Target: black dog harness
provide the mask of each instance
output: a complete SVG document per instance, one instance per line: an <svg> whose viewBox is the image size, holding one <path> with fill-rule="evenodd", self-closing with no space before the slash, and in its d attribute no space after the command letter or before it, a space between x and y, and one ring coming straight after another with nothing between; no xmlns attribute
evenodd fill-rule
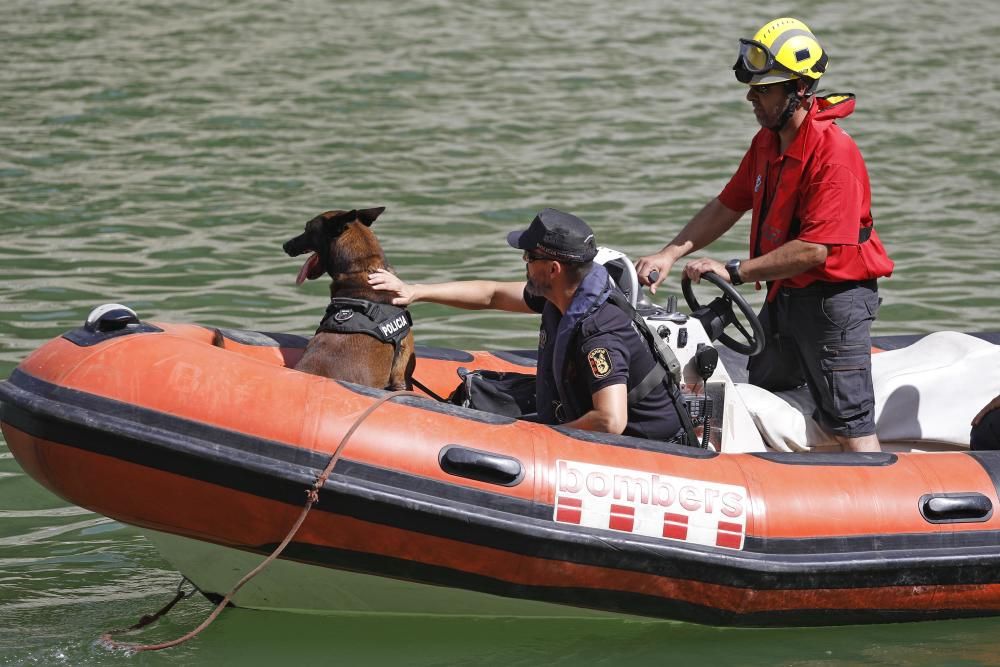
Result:
<svg viewBox="0 0 1000 667"><path fill-rule="evenodd" d="M316 333L329 333L350 334L361 333L374 337L382 343L393 343L393 366L398 358L402 341L410 331L412 324L412 317L407 309L387 304L378 303L366 300L349 298L332 298L321 323Z"/></svg>

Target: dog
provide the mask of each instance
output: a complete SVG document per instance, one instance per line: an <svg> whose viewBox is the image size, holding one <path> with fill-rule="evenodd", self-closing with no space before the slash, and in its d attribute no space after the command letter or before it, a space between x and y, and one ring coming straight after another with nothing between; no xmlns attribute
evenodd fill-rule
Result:
<svg viewBox="0 0 1000 667"><path fill-rule="evenodd" d="M306 223L304 232L282 244L284 251L293 257L312 252L298 273L296 284L319 278L325 273L331 277L331 303L317 332L310 340L295 369L316 375L394 391L411 389L415 358L410 316L407 310L391 305L392 295L372 289L368 283L368 275L377 269L391 270L382 248L370 226L386 208L345 211L335 210L322 213Z"/></svg>

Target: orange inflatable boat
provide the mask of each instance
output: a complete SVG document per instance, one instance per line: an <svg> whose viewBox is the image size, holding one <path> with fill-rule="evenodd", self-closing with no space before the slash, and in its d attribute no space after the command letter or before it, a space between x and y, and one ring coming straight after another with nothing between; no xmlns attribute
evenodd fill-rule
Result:
<svg viewBox="0 0 1000 667"><path fill-rule="evenodd" d="M1000 613L1000 519L995 512L1000 484L1000 452L894 451L872 454L770 451L734 396L715 402L719 424L708 449L545 426L411 395L385 402L362 421L344 449L313 510L280 560L236 595L235 604L246 607L338 612L529 615L631 615L723 625L784 626L935 619ZM190 324L146 323L113 308L33 352L0 387L3 434L25 472L69 502L145 530L167 559L209 597L222 595L282 539L302 508L306 491L357 418L385 392L293 371L306 340L298 336L212 329ZM531 354L470 352L419 347L415 377L434 393L446 396L458 382L458 367L534 372Z"/></svg>

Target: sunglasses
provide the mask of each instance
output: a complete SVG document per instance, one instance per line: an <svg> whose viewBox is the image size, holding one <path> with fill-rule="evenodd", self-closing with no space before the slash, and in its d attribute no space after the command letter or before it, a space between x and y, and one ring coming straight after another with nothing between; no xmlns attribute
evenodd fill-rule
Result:
<svg viewBox="0 0 1000 667"><path fill-rule="evenodd" d="M782 84L773 83L771 84L763 84L750 86L750 90L756 93L761 96L767 95L771 90L773 88L777 87ZM783 84L785 82L780 82Z"/></svg>
<svg viewBox="0 0 1000 667"><path fill-rule="evenodd" d="M526 251L522 255L523 262L530 263L541 260L557 261L552 258L542 255L533 255Z"/></svg>

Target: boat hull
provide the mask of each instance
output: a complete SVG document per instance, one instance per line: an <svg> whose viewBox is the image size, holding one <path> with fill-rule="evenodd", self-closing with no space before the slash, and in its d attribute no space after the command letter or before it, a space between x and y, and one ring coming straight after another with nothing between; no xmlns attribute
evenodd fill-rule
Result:
<svg viewBox="0 0 1000 667"><path fill-rule="evenodd" d="M232 598L232 603L238 607L320 614L396 614L420 616L571 618L631 618L635 617L576 607L482 593L449 586L437 586L309 564L287 559L278 559L239 590ZM192 583L211 600L220 600L246 574L263 560L259 554L156 531L142 530L164 558L178 571L187 573Z"/></svg>
<svg viewBox="0 0 1000 667"><path fill-rule="evenodd" d="M995 453L883 454L717 454L710 451L526 423L407 396L379 407L352 435L309 517L283 555L274 575L236 600L245 606L300 610L444 613L446 607L486 614L549 614L554 604L567 614L622 614L723 625L790 626L952 618L1000 613L1000 520L995 516L1000 460ZM361 413L385 392L312 377L288 369L294 349L245 343L249 350L212 346L212 331L164 327L85 345L59 338L29 357L0 388L3 434L24 471L70 502L166 537L154 538L174 564L207 594L218 595L283 539L304 505L306 491ZM437 392L454 382L456 366L469 361L458 352L427 354L417 366ZM475 365L511 371L519 365L501 356L475 355ZM319 570L330 571L323 588L311 589Z"/></svg>

